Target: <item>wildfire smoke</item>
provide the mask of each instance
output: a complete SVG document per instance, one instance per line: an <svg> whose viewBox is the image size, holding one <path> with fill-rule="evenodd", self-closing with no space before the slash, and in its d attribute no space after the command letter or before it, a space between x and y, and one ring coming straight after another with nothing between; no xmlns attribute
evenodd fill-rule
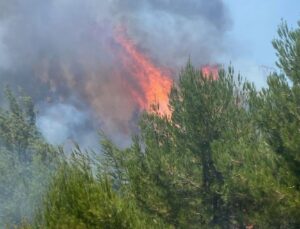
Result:
<svg viewBox="0 0 300 229"><path fill-rule="evenodd" d="M85 138L101 129L118 143L122 142L125 134L130 136L135 129L138 116L141 110L151 110L151 104L159 104L159 114L169 116L168 97L170 89L177 74L190 56L195 66L216 62L216 57L223 53L225 45L224 35L230 26L231 22L224 3L218 0L175 0L171 1L145 0L141 1L125 0L100 1L94 0L85 1L79 0L44 1L34 0L7 0L0 3L0 79L2 83L23 88L26 94L32 96L39 111L38 120L42 131L49 142L62 143L67 139L90 144ZM50 126L54 134L49 134L45 129Z"/></svg>

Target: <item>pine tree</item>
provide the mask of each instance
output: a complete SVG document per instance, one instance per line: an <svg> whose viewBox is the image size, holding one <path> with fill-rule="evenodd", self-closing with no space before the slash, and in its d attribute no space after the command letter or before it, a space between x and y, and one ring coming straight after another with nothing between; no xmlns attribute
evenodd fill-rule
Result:
<svg viewBox="0 0 300 229"><path fill-rule="evenodd" d="M46 187L48 178L51 172L51 166L54 166L54 162L57 154L55 149L44 141L35 124L35 112L33 104L30 98L26 96L16 97L10 89L6 88L5 93L7 101L6 109L0 107L0 199L1 206L0 211L0 227L4 227L5 223L14 224L18 224L25 219L31 220L35 211L35 208L40 202L44 188Z"/></svg>
<svg viewBox="0 0 300 229"><path fill-rule="evenodd" d="M277 65L281 71L281 74L273 73L268 77L268 87L263 90L252 98L251 107L252 113L256 120L257 125L270 147L278 159L277 162L277 169L282 171L283 176L279 177L284 188L280 194L283 199L284 212L281 213L283 219L277 223L287 226L282 228L300 228L300 192L300 134L299 130L300 126L300 43L300 27L294 30L290 30L284 21L279 27L278 32L279 37L273 41L273 45L277 53L278 59ZM278 221L278 216L273 217L273 221Z"/></svg>
<svg viewBox="0 0 300 229"><path fill-rule="evenodd" d="M36 215L34 224L32 224L32 228L67 228L100 228L113 228L129 228L169 228L158 221L152 220L137 209L134 202L131 202L129 197L124 194L116 192L112 187L109 179L102 174L97 172L97 161L92 159L87 152L82 152L78 146L73 152L70 158L66 158L62 161L49 186L48 191L46 191L44 201L39 214Z"/></svg>
<svg viewBox="0 0 300 229"><path fill-rule="evenodd" d="M124 151L119 150L107 140L103 144L105 155L112 165L111 171L116 183L128 187L133 194L135 199L141 208L155 217L157 216L175 227L184 228L198 228L200 224L205 227L214 227L221 226L225 228L231 225L231 214L229 206L224 199L221 192L226 178L217 166L215 156L214 148L216 141L226 141L225 137L228 129L237 129L234 125L235 118L246 114L242 103L245 96L241 88L241 80L237 85L234 80L232 67L227 74L224 70L220 71L218 80L214 80L210 77L205 76L189 63L181 73L178 85L174 85L170 95L170 108L172 112L171 119L159 116L159 112L145 114L142 118L140 126L141 130L141 136L135 139L132 147ZM114 173L120 171L121 177Z"/></svg>
<svg viewBox="0 0 300 229"><path fill-rule="evenodd" d="M254 86L242 80L240 76L235 79L233 70L230 66L229 71L220 70L218 81L205 76L189 63L181 73L178 84L173 86L170 96L170 108L172 112L172 118L162 117L155 110L160 106L154 106L153 112L147 113L142 117L140 125L141 132L140 136L134 138L132 147L125 150L119 149L107 140L102 143L106 160L106 171L113 178L115 187L125 192L131 193L133 199L144 212L160 219L176 228L237 228L251 226L266 228L279 226L283 228L294 227L297 223L297 213L296 209L298 194L293 188L293 177L288 170L287 164L281 164L281 158L274 151L263 132L257 124L257 117L262 114L258 111L261 104Z"/></svg>

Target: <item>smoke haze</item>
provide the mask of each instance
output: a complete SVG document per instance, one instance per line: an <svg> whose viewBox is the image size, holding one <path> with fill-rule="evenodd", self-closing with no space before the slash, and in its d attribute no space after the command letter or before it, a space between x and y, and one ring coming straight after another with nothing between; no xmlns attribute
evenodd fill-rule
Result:
<svg viewBox="0 0 300 229"><path fill-rule="evenodd" d="M130 70L124 67L123 57L127 55L115 38L116 34L116 28L126 28L126 34L141 53L151 60L158 68L175 73L182 67L190 56L196 66L215 62L218 55L224 53L226 49L224 36L230 27L230 19L223 1L219 0L142 0L138 1L128 0L50 0L46 1L34 0L0 0L0 75L1 85L9 84L13 87L18 86L24 89L26 93L33 97L39 111L38 124L44 134L51 142L60 144L69 139L84 143L97 139L93 135L98 129L102 129L110 136L121 145L127 145L126 137L136 130L136 120L141 109L135 99L127 85L131 85L140 95L144 96ZM176 77L176 73L169 76Z"/></svg>

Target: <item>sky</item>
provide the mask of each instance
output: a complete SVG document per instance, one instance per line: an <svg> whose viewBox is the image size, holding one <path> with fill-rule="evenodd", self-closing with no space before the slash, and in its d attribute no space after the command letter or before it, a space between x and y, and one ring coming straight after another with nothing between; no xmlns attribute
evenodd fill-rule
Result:
<svg viewBox="0 0 300 229"><path fill-rule="evenodd" d="M232 19L232 27L228 32L229 39L232 43L232 48L228 55L224 57L224 62L231 61L235 68L235 69L239 71L248 79L255 82L258 87L266 85L266 78L268 70L262 66L274 68L276 59L275 51L272 46L271 42L277 35L277 29L282 19L287 21L288 25L295 28L300 18L300 0L247 0L226 0L224 1L227 6Z"/></svg>

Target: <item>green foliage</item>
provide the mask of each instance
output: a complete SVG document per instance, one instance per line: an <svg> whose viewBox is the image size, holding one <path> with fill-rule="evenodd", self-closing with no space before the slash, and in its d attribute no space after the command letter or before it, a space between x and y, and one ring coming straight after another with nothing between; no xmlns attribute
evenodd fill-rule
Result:
<svg viewBox="0 0 300 229"><path fill-rule="evenodd" d="M56 153L54 149L45 142L37 130L35 124L35 114L33 105L29 97L21 97L17 99L8 87L5 92L8 104L7 109L0 109L0 199L1 206L0 211L0 227L7 223L14 224L18 224L25 218L31 219L35 211L34 206L38 206L44 189L47 185L47 179L50 174L52 165L53 165Z"/></svg>
<svg viewBox="0 0 300 229"><path fill-rule="evenodd" d="M276 49L279 60L278 65L284 74L278 75L275 73L268 78L268 88L262 91L257 97L255 101L257 106L253 105L253 108L257 110L258 115L257 119L260 127L263 131L269 143L272 147L286 162L298 181L296 183L297 189L300 188L300 136L299 128L300 124L300 48L300 28L295 30L291 30L287 27L286 23L282 23L278 30L279 38L273 41L274 48Z"/></svg>
<svg viewBox="0 0 300 229"><path fill-rule="evenodd" d="M96 162L89 157L78 148L72 155L70 159L64 161L56 173L49 187L41 213L37 216L35 226L37 228L127 228L159 228L163 227L159 223L148 219L137 210L133 202L126 196L117 193L112 188L109 180L101 174L95 174Z"/></svg>
<svg viewBox="0 0 300 229"><path fill-rule="evenodd" d="M246 113L245 109L246 89L242 89L241 79L239 78L237 84L234 80L232 67L227 73L223 70L219 72L219 80L213 80L209 77L205 77L202 73L194 69L189 62L186 67L181 73L179 83L173 87L170 97L170 108L172 112L172 118L161 117L154 112L146 114L141 118L141 136L135 139L132 147L123 151L119 150L108 141L104 141L103 146L107 161L113 167L109 171L117 185L133 195L141 209L154 217L158 217L175 227L184 228L198 228L200 224L204 227L229 227L232 223L231 218L233 214L222 193L228 173L221 173L217 166L213 148L218 143L226 141L228 129L236 129L235 120ZM238 138L239 131L235 131L233 138Z"/></svg>
<svg viewBox="0 0 300 229"><path fill-rule="evenodd" d="M256 121L256 125L268 145L276 155L277 159L277 177L284 185L282 190L277 189L277 192L281 195L284 202L281 206L274 207L273 210L279 209L282 211L279 215L286 220L280 221L286 223L286 228L299 228L300 226L300 170L300 134L299 130L300 126L300 88L299 84L300 80L300 29L291 30L287 27L286 23L282 23L278 30L279 38L273 41L274 48L276 49L279 60L277 64L283 73L279 75L275 73L271 74L268 79L268 88L264 89L259 93L253 93L250 105L251 112ZM273 217L274 222L279 222Z"/></svg>
<svg viewBox="0 0 300 229"><path fill-rule="evenodd" d="M275 76L269 77L269 88L257 93L253 85L243 81L239 75L236 80L231 66L228 71L220 70L218 81L204 76L189 63L181 73L178 84L173 86L170 97L171 118L161 117L158 112L145 113L140 122L141 135L133 139L132 147L124 150L119 149L107 140L102 143L106 160L104 164L107 172L112 178L116 187L123 192L131 193L141 210L170 224L177 228L199 228L199 224L205 228L223 228L244 227L253 225L263 228L275 227L296 228L299 224L299 193L297 179L299 179L297 156L300 144L299 139L298 98L295 93L295 86L291 88L287 83L279 84L282 78ZM282 151L278 155L278 143ZM271 82L278 82L274 86Z"/></svg>
<svg viewBox="0 0 300 229"><path fill-rule="evenodd" d="M289 29L286 22L282 22L282 23L279 27L278 32L279 38L273 41L273 45L277 52L278 59L277 66L284 71L289 80L290 80L295 84L300 84L300 28L293 30ZM299 27L300 26L300 22L298 22Z"/></svg>

